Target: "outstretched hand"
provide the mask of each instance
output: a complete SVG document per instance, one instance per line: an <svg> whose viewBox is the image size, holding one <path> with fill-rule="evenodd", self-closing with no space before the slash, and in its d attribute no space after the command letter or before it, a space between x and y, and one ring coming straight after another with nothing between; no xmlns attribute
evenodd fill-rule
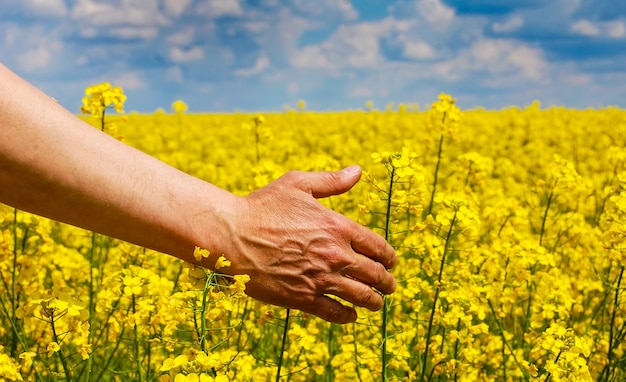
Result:
<svg viewBox="0 0 626 382"><path fill-rule="evenodd" d="M248 274L251 278L246 287L246 293L250 296L264 302L296 309L313 314L331 322L346 323L355 321L357 317L355 310L326 295L333 295L353 304L375 311L383 307L382 295L394 292L396 285L395 279L388 270L396 264L397 258L394 250L383 238L348 218L323 206L316 199L344 193L352 188L359 180L362 171L359 167L353 166L337 172L290 172L267 186L241 199L231 226L232 245L227 256L233 263L226 271L235 274Z"/></svg>

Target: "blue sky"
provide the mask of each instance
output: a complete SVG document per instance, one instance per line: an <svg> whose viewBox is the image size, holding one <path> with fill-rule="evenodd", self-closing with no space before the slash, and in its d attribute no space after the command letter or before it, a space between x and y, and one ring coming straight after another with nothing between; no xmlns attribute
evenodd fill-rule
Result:
<svg viewBox="0 0 626 382"><path fill-rule="evenodd" d="M161 107L169 111L172 101L183 98L192 111L274 111L288 105L295 108L298 100L305 100L309 110L343 110L363 107L368 99L381 109L390 103L416 103L427 108L441 91L455 95L462 110L481 106L495 110L513 105L524 106L537 99L545 106L554 105L581 108L615 105L626 108L626 1L550 0L109 0L0 0L0 61L54 97L71 111L78 112L84 87L107 80L124 88L128 96L126 111L151 112Z"/></svg>

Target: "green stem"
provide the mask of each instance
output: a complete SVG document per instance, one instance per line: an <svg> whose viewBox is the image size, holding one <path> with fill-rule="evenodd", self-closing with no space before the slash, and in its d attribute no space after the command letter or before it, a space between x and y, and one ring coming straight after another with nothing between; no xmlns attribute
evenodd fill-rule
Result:
<svg viewBox="0 0 626 382"><path fill-rule="evenodd" d="M451 240L452 231L457 217L456 211L453 217L447 234L446 241L444 249L442 256L438 278L438 284L436 287L435 294L427 331L425 348L423 356L422 367L420 381L424 381L428 356L430 341L435 313L439 294L440 290L440 285L441 281L446 258Z"/></svg>
<svg viewBox="0 0 626 382"><path fill-rule="evenodd" d="M95 299L94 276L94 264L96 241L96 233L92 231L91 243L91 247L89 253L90 274L89 287L89 315L88 320L89 328L88 343L91 343L94 332L93 325L93 321L95 314ZM93 357L89 357L87 362L86 373L87 371L86 380L88 382L91 380L91 373L93 361Z"/></svg>
<svg viewBox="0 0 626 382"><path fill-rule="evenodd" d="M102 111L101 120L101 131L104 132L105 130L105 119L106 107L104 107Z"/></svg>
<svg viewBox="0 0 626 382"><path fill-rule="evenodd" d="M138 381L142 382L141 364L140 353L139 339L138 332L138 326L135 318L133 327L134 331L134 342L135 360L136 364ZM136 304L135 293L132 296L132 313L135 314L136 312Z"/></svg>
<svg viewBox="0 0 626 382"><path fill-rule="evenodd" d="M280 381L281 367L282 369L283 360L286 346L290 315L290 309L286 309L286 315L282 339L281 351L279 357L279 361L278 361L276 377L275 381L278 382Z"/></svg>
<svg viewBox="0 0 626 382"><path fill-rule="evenodd" d="M539 244L542 245L543 235L544 237L545 227L549 210L553 199L554 193L554 191L556 187L556 180L555 183L551 190L544 213L541 227Z"/></svg>
<svg viewBox="0 0 626 382"><path fill-rule="evenodd" d="M388 361L387 350L387 345L388 307L388 301L387 296L383 296L382 323L382 381L387 382L387 365ZM385 240L389 243L390 231L389 226L390 228L391 210L395 172L395 168L392 164L391 169L389 187L386 210L385 233Z"/></svg>
<svg viewBox="0 0 626 382"><path fill-rule="evenodd" d="M613 356L614 346L616 341L614 341L614 331L616 315L619 305L619 295L621 283L623 276L625 266L622 266L620 272L615 290L614 304L611 319L610 329L609 344L607 359L607 363L606 367L607 371L605 379L605 382L608 382L611 374L611 364L613 360Z"/></svg>
<svg viewBox="0 0 626 382"><path fill-rule="evenodd" d="M438 180L438 176L442 155L442 150L444 138L443 133L440 138L439 143L436 166L434 175L433 186L428 209L424 211L426 211L424 218L432 213L434 201Z"/></svg>
<svg viewBox="0 0 626 382"><path fill-rule="evenodd" d="M57 353L61 361L62 366L66 377L66 379L68 382L72 380L69 368L67 364L67 362L64 356L63 357L62 349L59 349ZM54 313L52 313L50 317L50 321L53 334L53 339L60 347L61 343L57 334L54 322L55 322Z"/></svg>
<svg viewBox="0 0 626 382"><path fill-rule="evenodd" d="M454 359L458 361L456 367L458 367L458 362L459 340L461 324L461 319L459 318L457 322L457 328L456 326L457 333L457 337L455 341L454 352ZM454 381L457 382L458 380L458 374L455 370L454 377Z"/></svg>
<svg viewBox="0 0 626 382"><path fill-rule="evenodd" d="M22 346L24 352L28 351L27 345L24 340L19 334L19 330L15 321L11 319L7 308L5 302L0 295L0 305L2 308L4 313L10 321L11 328L15 336ZM34 371L38 381L43 381L42 377L38 370L34 366L35 362L33 359L33 364L31 367Z"/></svg>
<svg viewBox="0 0 626 382"><path fill-rule="evenodd" d="M355 368L357 376L359 381L362 381L359 365L358 344L356 337L356 323L353 323L352 326L353 338L353 342L355 358Z"/></svg>
<svg viewBox="0 0 626 382"><path fill-rule="evenodd" d="M512 347L506 338L502 324L497 315L490 300L487 300L488 305L497 324L502 336L503 341L520 370L524 375L524 377L527 381L529 378L526 369L522 366L517 357Z"/></svg>
<svg viewBox="0 0 626 382"><path fill-rule="evenodd" d="M214 273L212 271L207 277L207 278L203 292L200 315L200 331L199 336L201 349L204 353L208 355L208 352L206 346L206 325L207 297L210 290L210 287L213 280Z"/></svg>
<svg viewBox="0 0 626 382"><path fill-rule="evenodd" d="M562 354L563 350L561 349L558 354L553 363L556 364L557 364L561 354ZM551 378L551 372L548 372L545 379L544 378L544 382L548 382Z"/></svg>
<svg viewBox="0 0 626 382"><path fill-rule="evenodd" d="M13 252L13 262L11 280L11 321L15 323L16 322L16 313L18 301L17 300L16 285L16 281L18 249L17 226L17 214L18 210L14 208L13 235L14 239ZM12 357L16 356L18 338L19 334L17 330L14 329L11 344L11 349L10 353Z"/></svg>
<svg viewBox="0 0 626 382"><path fill-rule="evenodd" d="M328 336L328 345L327 343L328 351L329 355L326 370L326 378L328 382L332 382L333 380L333 372L331 363L332 361L333 356L334 356L332 347L334 331L333 332L334 325L333 323L329 323Z"/></svg>
<svg viewBox="0 0 626 382"><path fill-rule="evenodd" d="M104 375L108 370L108 368L117 352L123 338L125 328L122 327L122 329L119 334L117 338L117 340L114 347L111 352L109 357L106 360L103 366L95 380L95 382L99 382Z"/></svg>
<svg viewBox="0 0 626 382"><path fill-rule="evenodd" d="M259 123L255 121L255 140L256 158L256 162L259 163L260 161L260 155L259 146L260 138L258 130L259 126Z"/></svg>

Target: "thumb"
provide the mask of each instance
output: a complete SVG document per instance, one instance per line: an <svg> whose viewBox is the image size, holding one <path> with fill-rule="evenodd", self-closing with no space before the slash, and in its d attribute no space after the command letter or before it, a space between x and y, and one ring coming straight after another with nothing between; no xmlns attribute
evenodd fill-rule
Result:
<svg viewBox="0 0 626 382"><path fill-rule="evenodd" d="M310 191L315 198L323 198L328 196L341 194L348 191L357 183L360 178L362 171L360 167L355 165L345 168L342 171L309 173L310 177L309 179Z"/></svg>

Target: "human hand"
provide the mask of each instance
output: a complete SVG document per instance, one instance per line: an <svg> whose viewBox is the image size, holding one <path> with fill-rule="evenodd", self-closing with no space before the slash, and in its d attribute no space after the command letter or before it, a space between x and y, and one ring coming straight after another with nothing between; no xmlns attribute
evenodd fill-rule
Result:
<svg viewBox="0 0 626 382"><path fill-rule="evenodd" d="M264 302L296 309L313 314L331 322L346 323L355 321L357 317L355 310L327 296L334 295L356 305L375 311L384 307L381 293L388 294L395 290L396 281L388 270L398 262L395 251L383 238L348 218L323 206L316 199L344 193L353 187L359 180L362 171L359 167L353 166L337 172L290 172L267 186L241 199L230 229L232 247L227 255L233 264L224 271L234 274L248 274L251 279L246 285L246 293L250 296Z"/></svg>

